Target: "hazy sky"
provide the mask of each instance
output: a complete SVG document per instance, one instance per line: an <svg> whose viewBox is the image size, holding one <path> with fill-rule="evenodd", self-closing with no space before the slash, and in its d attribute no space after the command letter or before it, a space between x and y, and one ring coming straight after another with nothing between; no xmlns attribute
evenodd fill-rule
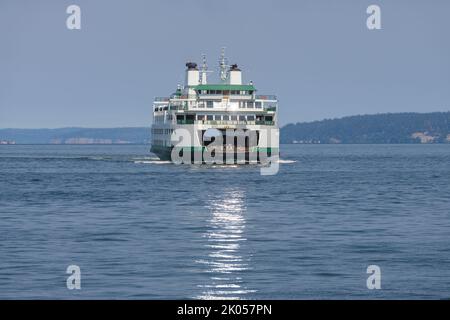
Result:
<svg viewBox="0 0 450 320"><path fill-rule="evenodd" d="M184 78L184 63L188 60L200 61L200 55L206 52L211 69L216 69L220 47L226 46L228 59L241 65L245 82L252 80L261 94L276 94L279 98L281 123L309 121L358 114L413 111L421 112L450 110L450 1L378 0L305 1L185 0L70 0L0 0L0 127L32 128L74 126L99 127L124 126L149 126L151 122L151 109L153 97L169 95ZM381 6L382 30L368 30L366 26L366 9L371 3ZM80 5L82 13L81 30L67 30L66 25L66 8L71 4Z"/></svg>

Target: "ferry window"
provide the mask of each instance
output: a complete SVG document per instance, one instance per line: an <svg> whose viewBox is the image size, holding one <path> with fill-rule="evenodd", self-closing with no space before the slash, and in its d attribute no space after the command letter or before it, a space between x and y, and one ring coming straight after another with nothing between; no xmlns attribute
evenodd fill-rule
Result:
<svg viewBox="0 0 450 320"><path fill-rule="evenodd" d="M207 101L207 108L213 108L213 101Z"/></svg>
<svg viewBox="0 0 450 320"><path fill-rule="evenodd" d="M247 102L247 108L253 108L254 106L253 102Z"/></svg>
<svg viewBox="0 0 450 320"><path fill-rule="evenodd" d="M251 95L252 93L253 95L253 91L251 90L247 93Z"/></svg>
<svg viewBox="0 0 450 320"><path fill-rule="evenodd" d="M262 106L261 102L255 102L255 108L262 108Z"/></svg>
<svg viewBox="0 0 450 320"><path fill-rule="evenodd" d="M244 101L240 101L239 104L239 108L245 108L245 102Z"/></svg>
<svg viewBox="0 0 450 320"><path fill-rule="evenodd" d="M220 121L221 119L221 115L215 115L214 118L216 121Z"/></svg>
<svg viewBox="0 0 450 320"><path fill-rule="evenodd" d="M184 120L184 115L177 115L177 120Z"/></svg>
<svg viewBox="0 0 450 320"><path fill-rule="evenodd" d="M267 121L273 121L273 117L271 116L266 116L265 119Z"/></svg>
<svg viewBox="0 0 450 320"><path fill-rule="evenodd" d="M240 115L239 117L239 121L245 121L246 120L244 115Z"/></svg>
<svg viewBox="0 0 450 320"><path fill-rule="evenodd" d="M228 121L229 120L229 116L227 115L223 115L223 119L224 121Z"/></svg>
<svg viewBox="0 0 450 320"><path fill-rule="evenodd" d="M249 115L248 117L247 115L247 120L250 121L254 121L255 120L255 116L253 115Z"/></svg>
<svg viewBox="0 0 450 320"><path fill-rule="evenodd" d="M205 116L203 115L197 115L197 120L204 120L205 118Z"/></svg>
<svg viewBox="0 0 450 320"><path fill-rule="evenodd" d="M208 121L213 120L213 116L211 115L207 115L207 120L210 120Z"/></svg>
<svg viewBox="0 0 450 320"><path fill-rule="evenodd" d="M231 115L231 119L232 121L236 121L237 119L237 115Z"/></svg>

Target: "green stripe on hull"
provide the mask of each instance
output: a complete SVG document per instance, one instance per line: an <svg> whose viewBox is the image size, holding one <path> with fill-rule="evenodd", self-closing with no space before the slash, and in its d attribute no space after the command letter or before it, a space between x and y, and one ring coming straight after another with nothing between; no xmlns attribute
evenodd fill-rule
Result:
<svg viewBox="0 0 450 320"><path fill-rule="evenodd" d="M162 160L167 160L171 161L171 159L172 147L171 147L152 145L150 152L154 153ZM206 151L206 147L196 147L192 146L190 147L184 147L176 148L180 151L183 150L183 152L189 152L194 153L199 152L201 153Z"/></svg>

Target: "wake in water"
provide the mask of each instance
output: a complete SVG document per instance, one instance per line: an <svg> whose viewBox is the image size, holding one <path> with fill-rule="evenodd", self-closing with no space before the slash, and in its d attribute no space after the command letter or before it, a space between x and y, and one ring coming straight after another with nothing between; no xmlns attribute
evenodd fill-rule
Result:
<svg viewBox="0 0 450 320"><path fill-rule="evenodd" d="M136 161L132 161L136 164L170 164L173 162L169 161L155 160L134 160Z"/></svg>
<svg viewBox="0 0 450 320"><path fill-rule="evenodd" d="M167 160L160 160L159 158L155 157L145 157L141 158L133 158L132 161L137 164L172 164L172 162ZM201 166L208 166L212 168L235 168L239 167L239 164L216 164L208 165L210 164L205 164ZM288 160L280 159L279 158L278 163L283 164L292 164L298 162L295 160ZM246 164L246 166L251 165L255 165L260 166L260 164Z"/></svg>
<svg viewBox="0 0 450 320"><path fill-rule="evenodd" d="M295 160L288 160L280 159L279 158L278 163L283 164L290 164L298 162Z"/></svg>
<svg viewBox="0 0 450 320"><path fill-rule="evenodd" d="M169 161L161 160L157 157L141 157L139 158L132 158L132 161L136 164L170 164L173 162Z"/></svg>

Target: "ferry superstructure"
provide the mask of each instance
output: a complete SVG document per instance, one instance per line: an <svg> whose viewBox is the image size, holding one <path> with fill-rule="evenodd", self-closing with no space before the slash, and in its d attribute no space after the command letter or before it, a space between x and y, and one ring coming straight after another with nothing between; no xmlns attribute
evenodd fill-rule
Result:
<svg viewBox="0 0 450 320"><path fill-rule="evenodd" d="M220 72L220 82L212 84L207 81L208 68L204 56L201 70L194 61L186 63L186 74L184 87L179 85L173 94L167 97L155 97L153 108L152 141L151 152L155 153L161 160L174 160L174 155L184 157L185 162L205 161L205 153L211 152L212 142L216 140L222 144L219 149L216 145L213 154L223 151L216 160L223 157L224 163L238 163L263 162L263 160L279 154L279 134L277 114L278 110L278 102L275 95L259 95L253 83L243 84L242 79L242 73L237 64L227 65L223 51L219 62ZM189 136L179 140L179 132ZM240 140L241 135L246 136Z"/></svg>

